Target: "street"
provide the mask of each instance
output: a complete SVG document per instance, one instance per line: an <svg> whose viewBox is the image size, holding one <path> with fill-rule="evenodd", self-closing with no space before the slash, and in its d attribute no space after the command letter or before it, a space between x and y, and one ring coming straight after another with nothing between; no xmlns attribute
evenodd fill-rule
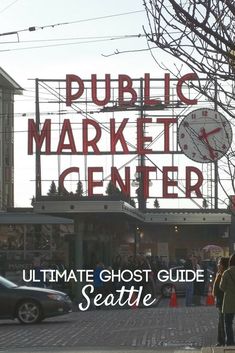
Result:
<svg viewBox="0 0 235 353"><path fill-rule="evenodd" d="M158 307L145 309L104 309L82 312L74 312L68 315L45 320L40 324L23 326L16 321L2 320L0 323L0 352L55 352L60 353L64 352L85 351L88 353L94 352L98 353L106 351L113 352L120 350L124 353L129 353L129 350L150 351L176 351L183 348L193 352L193 348L198 351L202 346L209 346L216 343L217 312L215 306L187 307L183 306L183 299L178 300L179 307L175 308L168 308L168 300L164 299Z"/></svg>

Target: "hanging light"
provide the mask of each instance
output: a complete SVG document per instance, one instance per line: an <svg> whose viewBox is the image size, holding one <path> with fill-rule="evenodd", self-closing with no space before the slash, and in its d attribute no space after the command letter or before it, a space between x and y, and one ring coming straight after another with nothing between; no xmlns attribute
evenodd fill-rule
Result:
<svg viewBox="0 0 235 353"><path fill-rule="evenodd" d="M178 226L176 224L174 227L174 231L177 232L179 231Z"/></svg>

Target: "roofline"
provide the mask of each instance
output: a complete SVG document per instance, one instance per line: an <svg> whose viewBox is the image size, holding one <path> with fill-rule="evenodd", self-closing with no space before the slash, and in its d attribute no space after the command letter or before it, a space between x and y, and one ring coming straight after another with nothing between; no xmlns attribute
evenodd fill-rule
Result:
<svg viewBox="0 0 235 353"><path fill-rule="evenodd" d="M3 78L7 80L14 88L14 94L18 94L19 95L23 94L23 90L25 90L8 74L5 70L4 71L2 67L0 67L0 75L4 77Z"/></svg>
<svg viewBox="0 0 235 353"><path fill-rule="evenodd" d="M18 224L31 225L35 224L55 225L60 224L65 225L74 224L74 223L73 219L51 215L45 214L38 214L31 212L0 212L0 225L7 225L11 224L20 225Z"/></svg>

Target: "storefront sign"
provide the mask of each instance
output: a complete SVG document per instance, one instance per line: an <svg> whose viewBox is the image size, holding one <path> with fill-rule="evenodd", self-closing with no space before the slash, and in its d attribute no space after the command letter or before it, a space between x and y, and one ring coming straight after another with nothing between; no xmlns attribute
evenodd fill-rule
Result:
<svg viewBox="0 0 235 353"><path fill-rule="evenodd" d="M128 136L127 127L129 123L129 118L125 116L122 121L117 122L114 118L110 118L108 123L109 139L108 148L102 145L103 136L102 123L89 117L78 120L83 125L80 132L74 130L70 119L64 119L61 125L60 133L55 148L51 140L55 141L51 119L45 119L40 131L34 119L28 119L28 154L34 154L33 144L40 154L49 155L54 154L61 155L65 154L78 155L102 155L102 153L113 155L126 155L135 153L140 156L146 156L156 153L156 149L150 147L154 137L151 134L151 127L161 126L164 136L162 143L157 145L157 152L164 154L173 154L178 151L177 144L171 142L172 137L171 130L173 125L177 124L177 118L173 116L152 118L141 115L136 121L135 133L136 137L136 145L134 149L127 144ZM98 83L97 75L91 75L91 80L84 80L76 75L66 75L66 106L70 107L84 97L86 86L89 81L90 99L94 105L105 107L110 103L112 92L112 85L115 81L115 88L117 92L117 107L127 108L126 115L129 107L141 107L143 114L147 107L155 107L157 111L159 105L168 105L172 102L170 98L171 86L170 75L166 73L164 77L162 91L163 100L150 98L157 95L152 92L150 74L145 74L142 80L142 92L140 98L140 92L135 89L132 78L127 75L120 74L114 81L109 74L105 75L103 89L98 91L97 87ZM167 165L162 168L162 177L161 198L178 198L178 192L172 192L172 187L178 187L178 173L183 171L185 184L185 198L193 197L202 198L201 187L203 183L202 171L194 166L177 166ZM114 185L118 186L124 194L130 196L131 183L132 178L130 167L124 167L124 179L120 174L118 168L111 166L110 171L111 179ZM180 78L176 84L177 99L181 104L190 105L197 105L197 99L191 97L189 87L186 95L182 88L188 81L199 79L195 73L189 73ZM102 176L104 167L90 166L87 168L88 188L88 197L97 194L96 188L103 186ZM149 197L149 182L157 172L157 166L137 165L135 171L143 181L143 195L145 199ZM217 158L219 152L213 152L208 140L210 135L205 133L199 141L204 149L208 149L209 153L201 156L202 162L210 162ZM79 165L65 169L59 176L59 185L63 190L65 178L71 173L81 173ZM185 144L183 138L185 126L181 124L181 132L182 150L187 156L189 148L189 138ZM147 123L150 128L146 133L145 128ZM216 132L220 131L218 126ZM194 149L191 153L195 154ZM224 129L226 134L228 130ZM231 132L229 136L231 141Z"/></svg>

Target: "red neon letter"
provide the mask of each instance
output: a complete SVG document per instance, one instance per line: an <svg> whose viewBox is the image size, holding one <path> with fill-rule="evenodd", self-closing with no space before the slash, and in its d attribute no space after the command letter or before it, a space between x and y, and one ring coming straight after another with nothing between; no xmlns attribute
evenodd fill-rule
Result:
<svg viewBox="0 0 235 353"><path fill-rule="evenodd" d="M196 193L197 198L202 198L202 194L200 188L202 186L203 180L203 176L201 170L195 167L186 167L186 198L190 198L193 191ZM191 185L191 174L192 172L196 174L197 174L198 179L196 183L197 184Z"/></svg>
<svg viewBox="0 0 235 353"><path fill-rule="evenodd" d="M98 147L97 146L97 142L100 140L101 136L101 129L98 123L91 119L84 119L83 122L83 152L84 154L88 154L88 148L90 145L95 153L96 154L100 154L100 151ZM88 125L90 125L94 127L96 132L96 134L94 138L90 140L88 140Z"/></svg>
<svg viewBox="0 0 235 353"><path fill-rule="evenodd" d="M135 90L133 89L132 84L132 79L127 75L119 75L118 79L119 81L118 94L119 92L119 104L120 106L131 105L135 104L137 100L137 94ZM124 93L126 92L130 93L132 99L124 101ZM124 81L125 82L127 83L125 87L124 85Z"/></svg>
<svg viewBox="0 0 235 353"><path fill-rule="evenodd" d="M71 127L70 121L69 119L65 119L63 123L62 130L60 136L59 142L57 150L57 154L59 154L65 149L69 149L74 155L76 152L76 148L73 136L72 128ZM69 144L65 144L64 141L66 136L66 132L68 135Z"/></svg>
<svg viewBox="0 0 235 353"><path fill-rule="evenodd" d="M149 174L150 172L154 172L156 171L156 167L141 166L137 166L136 169L137 173L142 173L143 178L141 178L143 181L143 196L145 199L149 197Z"/></svg>
<svg viewBox="0 0 235 353"><path fill-rule="evenodd" d="M111 167L111 180L114 186L115 184L115 187L117 182L120 187L121 191L122 192L128 196L130 196L130 167L125 167L125 185L119 173L117 168L115 167Z"/></svg>
<svg viewBox="0 0 235 353"><path fill-rule="evenodd" d="M163 123L164 125L164 152L167 153L169 152L169 143L170 145L169 136L169 129L171 124L173 123L177 123L177 119L175 118L157 118L157 123Z"/></svg>
<svg viewBox="0 0 235 353"><path fill-rule="evenodd" d="M93 190L94 187L102 187L103 185L103 181L94 181L93 178L93 173L98 172L104 173L103 172L103 168L101 167L88 167L88 196L92 196L94 195ZM98 195L103 195L101 194L95 194Z"/></svg>
<svg viewBox="0 0 235 353"><path fill-rule="evenodd" d="M178 194L176 193L168 193L168 187L170 186L175 187L173 186L177 187L178 183L179 182L175 181L168 177L168 173L171 172L176 172L178 171L178 167L171 166L169 167L163 167L163 198L177 198L178 196Z"/></svg>
<svg viewBox="0 0 235 353"><path fill-rule="evenodd" d="M72 102L73 101L78 100L76 99L80 98L84 91L84 84L81 78L75 75L69 74L70 75L66 75L66 106L71 106ZM78 89L76 93L74 94L72 94L72 83L75 82L78 84Z"/></svg>
<svg viewBox="0 0 235 353"><path fill-rule="evenodd" d="M97 75L93 74L91 75L92 89L92 99L94 103L95 104L99 106L104 106L109 103L110 99L110 75L108 74L105 75L105 98L102 100L98 100L97 95Z"/></svg>
<svg viewBox="0 0 235 353"><path fill-rule="evenodd" d="M197 99L194 99L192 100L185 97L182 92L182 86L184 82L190 80L194 80L198 79L198 76L194 73L189 73L180 78L177 84L177 94L179 98L181 101L182 102L188 105L193 105L197 104Z"/></svg>
<svg viewBox="0 0 235 353"><path fill-rule="evenodd" d="M42 145L45 139L45 150L46 154L50 154L51 152L51 120L47 118L44 122L44 124L40 134L37 130L36 124L33 119L29 119L28 122L28 153L29 155L33 154L33 139L35 140L36 146L36 151L41 151Z"/></svg>
<svg viewBox="0 0 235 353"><path fill-rule="evenodd" d="M151 99L150 98L150 74L145 74L144 80L145 84L144 89L144 104L149 105L156 105L161 104L161 100Z"/></svg>
<svg viewBox="0 0 235 353"><path fill-rule="evenodd" d="M123 119L116 133L115 130L115 119L110 119L110 136L111 152L112 154L116 153L116 145L119 140L121 144L123 149L124 154L125 153L128 154L129 152L126 141L123 135L123 131L129 119L128 118L124 118L126 119Z"/></svg>
<svg viewBox="0 0 235 353"><path fill-rule="evenodd" d="M153 119L149 118L138 118L137 121L137 152L138 154L143 155L151 152L153 150L144 148L145 141L146 142L152 142L152 137L148 136L150 137L145 136L144 131L144 124L147 123L151 123Z"/></svg>
<svg viewBox="0 0 235 353"><path fill-rule="evenodd" d="M62 172L62 173L59 177L59 184L60 190L65 190L67 191L65 187L64 186L64 182L67 175L71 173L78 173L79 175L79 168L77 167L72 167L68 168Z"/></svg>

